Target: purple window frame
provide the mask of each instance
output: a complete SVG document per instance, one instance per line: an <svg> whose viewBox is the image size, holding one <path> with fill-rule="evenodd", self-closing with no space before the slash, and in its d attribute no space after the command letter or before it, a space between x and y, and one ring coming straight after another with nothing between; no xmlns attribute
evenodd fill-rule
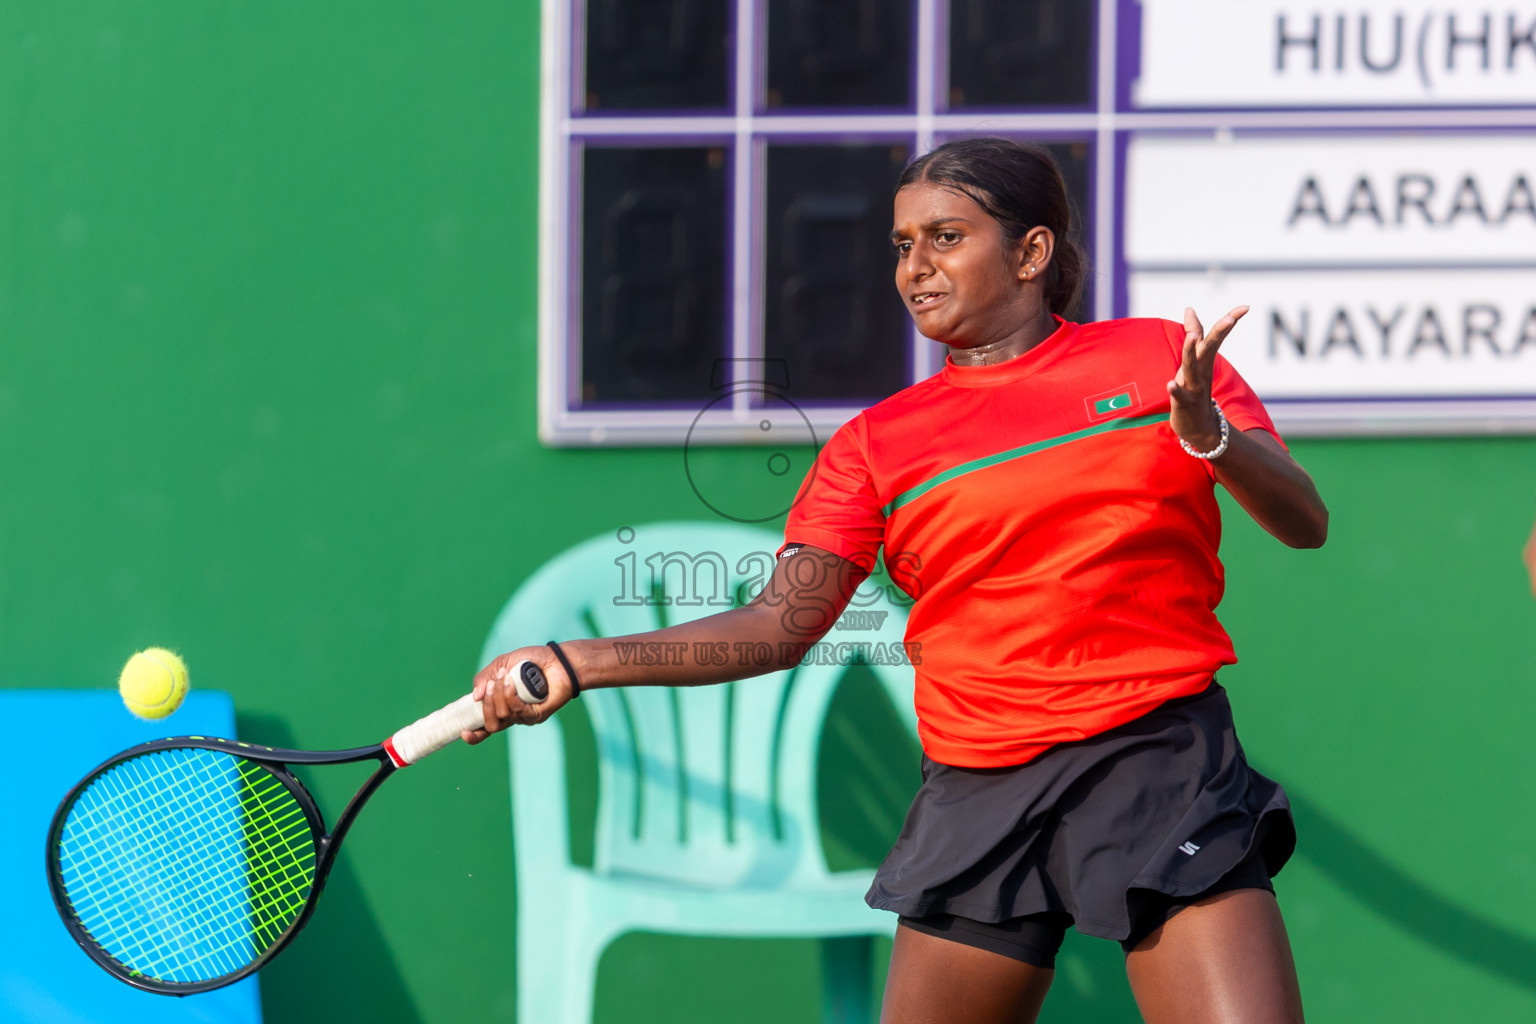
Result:
<svg viewBox="0 0 1536 1024"><path fill-rule="evenodd" d="M1096 74L1094 105L1086 108L951 113L945 110L946 0L913 0L911 103L909 110L783 110L764 107L766 0L732 0L729 110L587 112L581 109L585 1L544 0L543 46L546 84L542 108L541 201L540 390L540 432L546 443L558 445L744 444L763 441L750 380L752 364L763 356L764 151L768 143L857 143L901 141L920 153L941 139L979 130L1051 141L1070 139L1090 143L1097 158L1102 118L1096 104L1114 94ZM733 399L728 412L718 402L707 417L673 402L587 410L579 407L580 380L580 149L588 140L610 143L702 144L725 145L729 167L727 349L720 354L741 378L727 383ZM821 440L864 407L858 401L805 401L804 412ZM909 384L937 372L942 363L942 349L908 329L905 356ZM1094 225L1103 161L1095 159L1086 220ZM1101 298L1095 315L1110 316L1104 267L1095 266ZM1103 50L1096 29L1095 52Z"/></svg>

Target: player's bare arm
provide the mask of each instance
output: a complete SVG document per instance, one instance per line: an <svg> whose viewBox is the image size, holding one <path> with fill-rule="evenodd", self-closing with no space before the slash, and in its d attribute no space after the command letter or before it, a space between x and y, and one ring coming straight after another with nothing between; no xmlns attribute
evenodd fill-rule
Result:
<svg viewBox="0 0 1536 1024"><path fill-rule="evenodd" d="M1523 550L1523 560L1531 581L1532 594L1536 597L1536 527L1533 527L1532 532Z"/></svg>
<svg viewBox="0 0 1536 1024"><path fill-rule="evenodd" d="M621 637L559 641L583 690L615 686L714 684L793 667L809 645L815 643L833 626L867 573L852 562L824 550L807 546L781 559L763 590L745 606L663 629ZM509 725L541 723L571 699L575 693L569 674L550 647L524 647L499 656L475 676L473 696L484 705L486 728L465 734L465 742L476 743ZM523 659L539 665L549 682L550 697L541 703L527 704L517 697L509 670ZM654 659L669 663L649 665L619 655L622 650L636 651L635 644L681 645L681 665L674 659ZM745 655L746 645L765 645L772 651L775 659L766 664ZM723 658L704 659L691 656L697 644L725 653Z"/></svg>
<svg viewBox="0 0 1536 1024"><path fill-rule="evenodd" d="M1260 526L1288 546L1299 548L1319 548L1327 538L1328 512L1310 476L1266 430L1231 431L1225 451L1211 461L1218 480ZM1172 403L1170 422L1177 435L1197 451L1215 451L1222 442L1221 424L1211 400L1217 354L1223 341L1249 308L1241 305L1228 312L1206 333L1193 309L1185 310L1186 333L1181 366L1168 388Z"/></svg>

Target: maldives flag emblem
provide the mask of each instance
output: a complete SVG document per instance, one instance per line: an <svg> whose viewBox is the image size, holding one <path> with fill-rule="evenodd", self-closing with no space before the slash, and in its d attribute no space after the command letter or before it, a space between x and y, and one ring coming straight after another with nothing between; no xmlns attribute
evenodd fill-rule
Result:
<svg viewBox="0 0 1536 1024"><path fill-rule="evenodd" d="M1129 383L1083 399L1090 419L1099 419L1123 414L1140 406L1141 403L1136 383Z"/></svg>

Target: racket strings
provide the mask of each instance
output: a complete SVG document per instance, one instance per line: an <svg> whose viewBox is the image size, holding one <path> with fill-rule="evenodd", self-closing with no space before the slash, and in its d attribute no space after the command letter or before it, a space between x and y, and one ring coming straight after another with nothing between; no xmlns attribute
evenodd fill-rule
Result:
<svg viewBox="0 0 1536 1024"><path fill-rule="evenodd" d="M263 949L275 942L293 919L301 912L308 897L313 874L315 854L310 827L302 809L277 779L251 762L241 761L240 765L249 786L247 791L260 797L249 804L248 814L258 827L251 837L257 841L253 859L252 886L265 897L257 900L259 937Z"/></svg>
<svg viewBox="0 0 1536 1024"><path fill-rule="evenodd" d="M191 886L191 852L201 852L215 893L227 888L231 879L211 872L235 863L239 848L227 826L207 799L187 802L183 818L173 823L145 799L153 780L139 763L130 762L98 783L107 802L94 809L113 808L116 816L82 814L71 822L84 829L71 838L85 837L96 843L95 850L83 843L73 849L66 847L65 865L89 865L93 870L82 879L88 887L66 886L84 925L107 951L139 971L157 976L171 968L175 958L188 958L188 949L202 947L215 957L220 952L210 940L217 930L217 904ZM171 780L184 780L186 774L173 765ZM165 890L161 899L150 899L157 885ZM200 833L186 843L187 827ZM157 936L154 945L144 941L150 933Z"/></svg>
<svg viewBox="0 0 1536 1024"><path fill-rule="evenodd" d="M235 965L246 956L231 957L228 943L217 942L219 905L208 896L228 891L232 884L231 866L237 863L238 844L231 829L227 808L191 798L192 791L184 791L187 802L178 821L170 819L146 799L144 765L132 762L99 783L104 807L114 810L86 833L108 856L85 862L96 868L87 879L97 890L76 895L76 886L67 887L87 928L108 952L142 973L175 977L174 964L179 960L212 960L222 965ZM190 850L201 852L206 872L202 893L191 884ZM184 785L185 774L173 766L169 778ZM75 856L87 856L92 852L82 847ZM187 828L195 833L187 843ZM95 896L89 903L80 896Z"/></svg>
<svg viewBox="0 0 1536 1024"><path fill-rule="evenodd" d="M264 900L232 901L223 898L239 880L230 873L241 865L243 828L238 840L228 800L211 803L206 792L201 799L188 801L181 824L192 826L195 840L184 849L204 853L204 867L223 867L198 879L187 860L140 863L136 872L134 858L121 858L116 862L129 867L107 895L118 897L106 904L109 941L114 938L143 973L173 974L177 961L195 961L218 973L228 973L250 962L282 929L286 922L274 923ZM124 826L145 833L153 844L165 845L183 839L185 834L165 828L165 818L144 813L142 765L135 765L123 774L135 781L134 793L113 786L121 807L131 798L138 813L121 819ZM242 791L242 811L260 810L270 802L271 793ZM183 765L172 764L171 779L186 795L196 791ZM280 783L254 765L240 761L242 776L264 778L268 786L281 789ZM169 897L146 906L141 897L150 881L162 886ZM270 852L259 849L249 863L258 866L255 879L271 875L258 869ZM144 868L160 868L160 877L146 880ZM257 930L254 942L244 912L249 912ZM121 850L118 831L108 832L111 844ZM153 946L145 944L144 934L156 935Z"/></svg>
<svg viewBox="0 0 1536 1024"><path fill-rule="evenodd" d="M59 872L67 898L82 927L103 950L132 972L172 982L204 981L236 972L258 959L300 915L312 889L316 851L309 821L297 799L276 777L256 763L220 751L185 748L149 753L112 767L78 795L65 821L58 846Z"/></svg>

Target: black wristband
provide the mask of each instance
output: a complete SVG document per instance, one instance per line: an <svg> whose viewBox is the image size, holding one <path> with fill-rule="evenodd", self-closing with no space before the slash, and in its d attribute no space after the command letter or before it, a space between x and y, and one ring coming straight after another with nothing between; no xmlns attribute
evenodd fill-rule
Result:
<svg viewBox="0 0 1536 1024"><path fill-rule="evenodd" d="M572 689L572 699L579 698L581 691L581 686L577 675L570 661L557 643L549 640L546 645L555 655L567 673Z"/></svg>

